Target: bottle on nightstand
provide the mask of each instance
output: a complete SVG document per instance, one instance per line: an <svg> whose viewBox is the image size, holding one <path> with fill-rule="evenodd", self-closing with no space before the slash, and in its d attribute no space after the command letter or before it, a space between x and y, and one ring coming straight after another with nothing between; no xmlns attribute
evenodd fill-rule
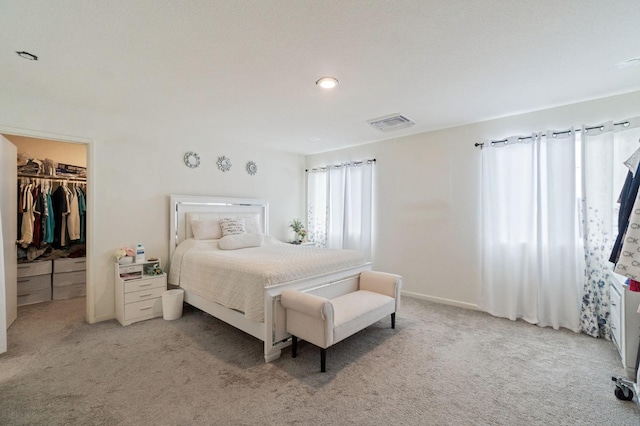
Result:
<svg viewBox="0 0 640 426"><path fill-rule="evenodd" d="M135 263L144 263L145 261L145 250L142 244L138 244L136 250Z"/></svg>

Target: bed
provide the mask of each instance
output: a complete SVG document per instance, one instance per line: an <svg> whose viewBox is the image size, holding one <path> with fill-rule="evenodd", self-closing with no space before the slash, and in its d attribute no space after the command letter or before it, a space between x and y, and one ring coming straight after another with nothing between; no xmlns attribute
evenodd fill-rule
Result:
<svg viewBox="0 0 640 426"><path fill-rule="evenodd" d="M290 344L290 336L285 329L285 312L280 303L280 294L287 289L296 289L327 297L332 297L357 289L359 273L372 267L358 252L347 250L331 250L305 246L297 246L279 241L269 235L268 229L269 215L269 204L265 200L253 199L174 195L170 197L170 254L169 283L172 288L182 288L185 293L185 302L263 341L265 362L270 362L278 358L282 349ZM210 235L203 239L202 225L216 223L224 218L242 219L246 228L247 237L259 237L261 245L231 250L220 250L220 235Z"/></svg>

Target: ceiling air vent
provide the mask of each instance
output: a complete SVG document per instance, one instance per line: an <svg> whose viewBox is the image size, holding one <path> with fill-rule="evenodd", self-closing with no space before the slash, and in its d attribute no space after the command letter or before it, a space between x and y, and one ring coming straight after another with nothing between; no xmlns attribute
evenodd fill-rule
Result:
<svg viewBox="0 0 640 426"><path fill-rule="evenodd" d="M391 115L370 120L367 121L370 125L380 131L384 132L388 132L410 127L416 124L412 120L400 114Z"/></svg>

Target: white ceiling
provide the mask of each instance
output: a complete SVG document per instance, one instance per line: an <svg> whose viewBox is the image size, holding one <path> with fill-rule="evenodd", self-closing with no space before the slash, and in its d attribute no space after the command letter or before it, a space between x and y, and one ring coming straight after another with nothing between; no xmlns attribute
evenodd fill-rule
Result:
<svg viewBox="0 0 640 426"><path fill-rule="evenodd" d="M90 109L100 114L116 114L188 128L192 125L210 135L212 141L249 143L297 153L308 154L592 99L640 89L640 66L619 67L615 65L640 55L640 0L267 0L60 0L0 1L0 96L44 98L62 107ZM384 134L368 126L366 120L400 112L418 123L414 127ZM334 91L323 91L314 84L318 78L328 75L337 77L341 83ZM39 61L26 61L15 54L22 49L39 56Z"/></svg>

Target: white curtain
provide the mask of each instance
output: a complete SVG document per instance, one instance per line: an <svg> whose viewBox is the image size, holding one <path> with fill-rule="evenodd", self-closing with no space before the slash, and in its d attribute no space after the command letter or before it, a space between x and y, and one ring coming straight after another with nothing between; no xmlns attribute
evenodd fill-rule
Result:
<svg viewBox="0 0 640 426"><path fill-rule="evenodd" d="M618 205L618 198L627 174L636 172L637 164L625 168L625 163L634 152L640 148L638 141L640 137L640 119L627 120L628 126L614 126L613 121L597 126L583 126L581 134L582 165L583 220L586 269L586 278L583 286L580 319L581 331L594 337L610 338L611 331L609 321L610 312L609 297L609 275L612 269L609 259L617 233Z"/></svg>
<svg viewBox="0 0 640 426"><path fill-rule="evenodd" d="M479 303L480 308L494 315L514 320L519 318L540 326L563 327L578 332L579 328L580 296L584 275L584 260L580 238L576 189L576 152L575 131L564 132L547 131L546 135L534 134L528 137L509 137L506 143L486 144L482 151L482 256L483 272Z"/></svg>
<svg viewBox="0 0 640 426"><path fill-rule="evenodd" d="M327 168L328 185L328 208L327 229L326 248L345 248L344 243L346 221L345 217L348 204L346 198L346 194L347 190L346 185L347 166L335 166Z"/></svg>
<svg viewBox="0 0 640 426"><path fill-rule="evenodd" d="M329 184L328 173L325 169L320 169L307 172L307 231L308 229L307 240L314 242L317 247L326 247L327 240L328 208L328 189Z"/></svg>
<svg viewBox="0 0 640 426"><path fill-rule="evenodd" d="M373 177L373 161L365 161L361 163L331 166L315 171L310 171L307 175L307 206L309 239L321 247L347 249L353 249L362 252L368 261L371 257L371 248Z"/></svg>

